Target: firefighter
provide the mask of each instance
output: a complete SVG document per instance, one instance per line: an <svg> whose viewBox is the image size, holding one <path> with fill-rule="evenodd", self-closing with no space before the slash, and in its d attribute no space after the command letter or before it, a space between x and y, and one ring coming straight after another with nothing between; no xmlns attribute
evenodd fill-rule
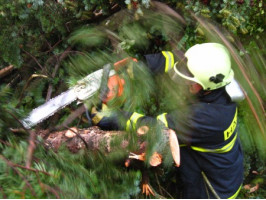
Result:
<svg viewBox="0 0 266 200"><path fill-rule="evenodd" d="M117 115L102 116L99 118L99 113L94 109L92 112L92 118L97 118L95 125L106 127L112 127L129 130L133 128L135 129L148 120L156 120L168 128L173 129L176 133L180 144L181 164L179 168L184 186L183 197L192 199L199 198L236 198L241 188L243 179L243 156L238 134L238 120L237 116L238 110L232 94L227 88L234 80L234 73L231 67L230 55L227 49L223 45L216 43L205 43L195 45L188 49L181 60L175 62L173 53L166 51L157 54L145 55L147 65L152 71L168 73L171 79L178 84L182 81L189 85L189 90L197 99L188 105L188 109L184 110L181 109L161 114L155 119L136 112L130 113L124 111L120 113L126 118L124 123L118 122Z"/></svg>

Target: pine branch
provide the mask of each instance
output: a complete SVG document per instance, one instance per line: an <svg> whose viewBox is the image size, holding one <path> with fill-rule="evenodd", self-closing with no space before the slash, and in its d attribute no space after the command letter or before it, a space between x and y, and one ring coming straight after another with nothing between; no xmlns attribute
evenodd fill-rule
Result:
<svg viewBox="0 0 266 200"><path fill-rule="evenodd" d="M156 179L160 192L160 194L163 194L163 190L170 198L175 199L165 188L161 186L159 181L158 176L159 175L155 174Z"/></svg>
<svg viewBox="0 0 266 200"><path fill-rule="evenodd" d="M29 142L28 151L27 149L27 154L26 167L29 168L31 167L32 159L36 145L35 144L36 135L35 132L31 130L30 133Z"/></svg>
<svg viewBox="0 0 266 200"><path fill-rule="evenodd" d="M27 130L18 118L12 113L7 110L6 110L15 120L19 122L24 130L25 131L30 134L29 140L29 144L27 154L26 167L29 168L30 168L32 160L33 153L35 148L35 144L36 134L35 132L31 130Z"/></svg>
<svg viewBox="0 0 266 200"><path fill-rule="evenodd" d="M0 143L1 143L8 146L13 147L11 144L1 139L0 138Z"/></svg>
<svg viewBox="0 0 266 200"><path fill-rule="evenodd" d="M26 170L31 171L38 173L42 173L49 176L54 176L52 175L47 172L40 170L35 169L33 168L29 168L18 164L14 164L13 162L13 166L16 167L18 167Z"/></svg>
<svg viewBox="0 0 266 200"><path fill-rule="evenodd" d="M21 121L19 120L17 116L16 116L12 113L6 109L4 110L8 113L21 125L22 129L30 135L30 134L29 130L25 128Z"/></svg>
<svg viewBox="0 0 266 200"><path fill-rule="evenodd" d="M48 185L41 182L40 184L42 188L43 188L49 191L55 195L57 199L60 199L60 197L56 190Z"/></svg>
<svg viewBox="0 0 266 200"><path fill-rule="evenodd" d="M26 184L26 185L30 190L33 196L36 197L36 194L33 188L25 176L22 175L16 168L12 162L7 159L2 155L0 155L0 159L1 159L6 162L7 165L11 168L23 179Z"/></svg>

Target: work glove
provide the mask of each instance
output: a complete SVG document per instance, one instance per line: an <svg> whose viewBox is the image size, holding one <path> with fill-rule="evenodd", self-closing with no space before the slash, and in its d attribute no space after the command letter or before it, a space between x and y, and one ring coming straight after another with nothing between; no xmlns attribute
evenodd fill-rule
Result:
<svg viewBox="0 0 266 200"><path fill-rule="evenodd" d="M96 106L92 107L91 112L90 110L90 115L92 123L92 125L99 126L101 129L106 130L120 130L121 128L119 120L119 111L109 109L106 104L103 104L103 102L100 106Z"/></svg>

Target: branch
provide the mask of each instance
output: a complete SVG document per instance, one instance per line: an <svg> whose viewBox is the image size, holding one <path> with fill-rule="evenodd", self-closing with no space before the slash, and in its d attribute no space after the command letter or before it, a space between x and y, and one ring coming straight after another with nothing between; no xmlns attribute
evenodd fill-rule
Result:
<svg viewBox="0 0 266 200"><path fill-rule="evenodd" d="M30 134L29 130L25 128L21 121L12 113L6 109L4 110L11 115L21 126L25 132L27 132L30 136Z"/></svg>
<svg viewBox="0 0 266 200"><path fill-rule="evenodd" d="M46 184L45 184L42 182L41 181L38 173L37 172L36 176L38 180L40 186L43 191L43 189L47 190L52 193L56 196L56 198L60 199L60 197L57 191L56 190L56 189L60 191L58 192L61 192L61 189L57 187L53 186L55 187L53 188L50 186Z"/></svg>
<svg viewBox="0 0 266 200"><path fill-rule="evenodd" d="M35 57L31 54L23 49L21 50L24 52L32 58L37 64L41 69L41 70L45 69L43 67L39 62L36 57Z"/></svg>
<svg viewBox="0 0 266 200"><path fill-rule="evenodd" d="M30 132L29 143L29 144L28 148L27 153L26 168L30 168L31 166L33 154L36 146L35 143L36 136L35 132L31 130Z"/></svg>
<svg viewBox="0 0 266 200"><path fill-rule="evenodd" d="M50 49L44 52L45 53L49 53L54 50L54 48L62 42L61 38L59 41L57 41L52 47L47 41L46 39L46 41Z"/></svg>
<svg viewBox="0 0 266 200"><path fill-rule="evenodd" d="M49 191L55 195L57 199L60 199L60 197L56 190L50 186L46 184L42 183L39 184L43 187L45 187L43 188Z"/></svg>
<svg viewBox="0 0 266 200"><path fill-rule="evenodd" d="M201 172L204 179L207 185L215 197L215 198L220 199L220 198L212 186L204 172L203 171Z"/></svg>
<svg viewBox="0 0 266 200"><path fill-rule="evenodd" d="M54 176L52 175L47 172L40 170L35 169L33 168L29 168L18 164L14 164L13 162L13 166L16 167L18 167L26 170L35 172L40 173L42 173L49 176Z"/></svg>
<svg viewBox="0 0 266 200"><path fill-rule="evenodd" d="M66 57L69 52L69 51L71 48L72 47L68 47L61 55L58 59L57 64L56 64L51 78L54 78L59 68L61 61ZM50 100L52 93L53 85L51 84L49 84L48 90L47 92L46 101Z"/></svg>
<svg viewBox="0 0 266 200"><path fill-rule="evenodd" d="M18 79L21 75L19 74L17 74L16 77L11 80L7 85L8 87L12 87L12 83L13 85Z"/></svg>
<svg viewBox="0 0 266 200"><path fill-rule="evenodd" d="M3 188L0 186L0 190L2 194L3 198L3 199L7 199L7 197L5 193L4 192Z"/></svg>
<svg viewBox="0 0 266 200"><path fill-rule="evenodd" d="M175 199L165 188L161 186L159 182L158 176L159 175L155 174L156 180L161 194L163 194L163 190L166 194L167 195L172 199Z"/></svg>
<svg viewBox="0 0 266 200"><path fill-rule="evenodd" d="M45 75L39 74L32 74L31 76L27 81L23 88L19 97L19 99L18 103L16 107L17 109L20 105L23 97L24 97L24 93L27 88L28 88L30 83L32 80L33 79L38 77L39 79L39 77L42 78L49 78Z"/></svg>
<svg viewBox="0 0 266 200"><path fill-rule="evenodd" d="M9 143L1 139L0 138L0 143L1 143L8 146L12 147L14 146Z"/></svg>
<svg viewBox="0 0 266 200"><path fill-rule="evenodd" d="M29 139L29 143L27 155L26 166L28 168L30 168L32 160L33 153L35 148L35 142L36 136L35 132L31 130L27 130L18 118L12 113L7 110L6 110L11 116L19 122L24 130L25 131L30 135Z"/></svg>
<svg viewBox="0 0 266 200"><path fill-rule="evenodd" d="M32 160L33 154L35 147L35 143L36 135L34 131L27 130L18 118L12 113L7 110L6 110L10 115L20 123L25 132L29 133L30 137L29 138L29 143L27 155L26 166L28 168L30 168Z"/></svg>
<svg viewBox="0 0 266 200"><path fill-rule="evenodd" d="M77 109L72 112L65 121L54 129L59 130L60 130L65 127L69 125L72 122L78 117L82 115L85 111L86 107L85 109L84 105L81 106Z"/></svg>
<svg viewBox="0 0 266 200"><path fill-rule="evenodd" d="M11 73L14 68L14 66L12 65L9 66L4 68L0 70L0 78L2 78L9 74L10 73Z"/></svg>

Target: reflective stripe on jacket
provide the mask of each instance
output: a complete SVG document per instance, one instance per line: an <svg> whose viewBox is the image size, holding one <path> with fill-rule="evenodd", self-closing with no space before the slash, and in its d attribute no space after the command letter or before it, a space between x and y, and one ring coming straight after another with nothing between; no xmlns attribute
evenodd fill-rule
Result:
<svg viewBox="0 0 266 200"><path fill-rule="evenodd" d="M162 73L166 73L174 66L175 60L173 53L170 51L162 51L161 53L153 54L151 54L145 55L147 66L151 71L151 72L155 74Z"/></svg>
<svg viewBox="0 0 266 200"><path fill-rule="evenodd" d="M184 150L189 152L189 155L194 156L194 163L188 163L186 164L198 166L198 169L202 171L206 174L215 190L221 198L235 198L241 187L243 179L243 156L238 135L238 129L237 108L235 103L231 103L223 87L205 96L199 97L198 101L195 102L182 109L174 111L168 114L165 113L156 118L166 126L176 131L180 143L181 148L185 148ZM181 150L181 163L186 163L186 159L183 155Z"/></svg>

